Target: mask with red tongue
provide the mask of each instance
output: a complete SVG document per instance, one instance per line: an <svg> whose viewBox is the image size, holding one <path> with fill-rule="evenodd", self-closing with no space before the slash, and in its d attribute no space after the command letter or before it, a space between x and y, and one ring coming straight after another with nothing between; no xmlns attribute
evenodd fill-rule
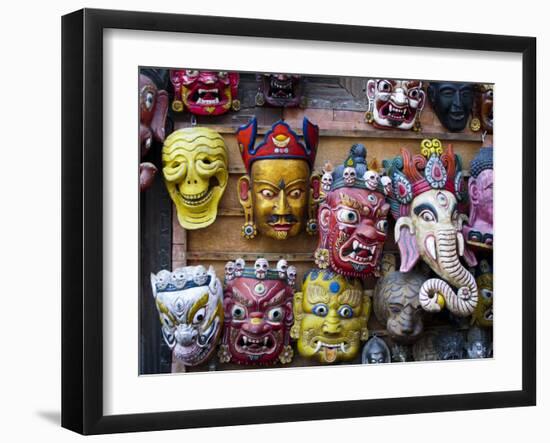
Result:
<svg viewBox="0 0 550 443"><path fill-rule="evenodd" d="M387 217L390 207L385 200L384 187L380 181L377 173L368 169L366 159L366 149L362 144L353 145L344 164L337 167L332 174L332 184L319 208L318 221L320 237L315 256L316 264L321 268L331 267L335 272L348 277L365 277L377 271L388 227Z"/></svg>

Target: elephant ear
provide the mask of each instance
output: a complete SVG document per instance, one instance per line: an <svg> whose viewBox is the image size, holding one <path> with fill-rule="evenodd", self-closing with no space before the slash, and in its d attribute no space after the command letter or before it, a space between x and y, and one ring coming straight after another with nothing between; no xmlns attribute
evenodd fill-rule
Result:
<svg viewBox="0 0 550 443"><path fill-rule="evenodd" d="M412 226L410 217L401 217L397 222L395 228L395 236L400 251L401 261L400 272L407 272L411 270L419 259L419 254Z"/></svg>

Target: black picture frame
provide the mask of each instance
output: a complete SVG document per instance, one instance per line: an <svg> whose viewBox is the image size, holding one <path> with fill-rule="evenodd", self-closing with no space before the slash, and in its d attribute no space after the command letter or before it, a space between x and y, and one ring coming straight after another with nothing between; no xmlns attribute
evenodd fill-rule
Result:
<svg viewBox="0 0 550 443"><path fill-rule="evenodd" d="M84 9L62 17L62 408L62 426L83 434L94 434L341 418L524 406L536 405L536 167L536 38L524 37L384 28L221 17ZM523 70L522 149L523 180L522 235L523 244L522 283L522 389L514 391L282 405L106 416L103 412L103 344L102 340L103 232L102 110L103 60L103 31L108 28L292 39L507 52L521 54Z"/></svg>

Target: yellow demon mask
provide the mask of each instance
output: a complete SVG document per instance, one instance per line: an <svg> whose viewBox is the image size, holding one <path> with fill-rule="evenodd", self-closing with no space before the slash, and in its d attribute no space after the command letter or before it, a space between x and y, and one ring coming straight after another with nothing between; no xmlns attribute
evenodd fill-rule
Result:
<svg viewBox="0 0 550 443"><path fill-rule="evenodd" d="M349 279L330 270L320 270L314 269L309 272L302 286L302 292L295 293L294 300L294 309L295 323L291 330L291 337L298 340L297 347L300 354L305 357L315 357L322 363L329 363L353 360L358 354L361 342L368 339L367 323L371 309L371 302L370 298L363 289L359 279Z"/></svg>
<svg viewBox="0 0 550 443"><path fill-rule="evenodd" d="M198 229L206 227L214 222L217 214L217 207L226 187L228 179L228 155L224 141L220 134L208 128L192 127L177 130L167 137L164 143L162 154L163 172L167 189L176 207L178 219L181 226L186 229Z"/></svg>

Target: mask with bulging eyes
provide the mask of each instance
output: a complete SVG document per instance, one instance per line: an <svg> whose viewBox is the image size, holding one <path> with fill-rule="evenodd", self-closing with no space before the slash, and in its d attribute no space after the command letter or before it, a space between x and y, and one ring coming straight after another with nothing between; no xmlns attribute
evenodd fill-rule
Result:
<svg viewBox="0 0 550 443"><path fill-rule="evenodd" d="M152 290L161 323L163 338L172 351L173 358L188 366L195 366L204 363L211 357L221 333L224 316L222 302L222 294L223 288L212 267L207 270L201 266L191 266L176 269L172 272L163 269L156 274L151 274L151 282Z"/></svg>
<svg viewBox="0 0 550 443"><path fill-rule="evenodd" d="M332 172L332 181L329 191L325 193L324 200L320 203L318 214L319 240L315 256L315 263L323 270L329 266L337 273L350 277L364 277L377 272L380 258L388 230L387 215L391 207L385 200L382 183L377 179L378 173L368 170L366 159L367 152L365 146L358 144L351 146L349 157Z"/></svg>
<svg viewBox="0 0 550 443"><path fill-rule="evenodd" d="M220 115L225 113L232 109L237 112L240 108L240 103L238 99L238 87L240 77L238 73L221 71L217 72L211 71L201 71L193 69L170 70L170 78L174 91L174 99L172 103L172 110L175 112L181 112L187 109L191 113L197 115Z"/></svg>
<svg viewBox="0 0 550 443"><path fill-rule="evenodd" d="M411 80L371 79L367 82L367 97L369 101L369 110L367 119L377 128L381 129L420 130L420 115L425 103L425 94L423 90L421 81Z"/></svg>
<svg viewBox="0 0 550 443"><path fill-rule="evenodd" d="M253 267L244 267L240 276L226 282L224 293L225 326L222 344L218 353L221 363L230 362L245 365L271 365L278 362L286 364L292 360L293 352L290 342L290 328L293 322L292 303L293 291L288 282L286 276L281 279L279 269L268 269L268 262L264 259L259 259Z"/></svg>
<svg viewBox="0 0 550 443"><path fill-rule="evenodd" d="M332 363L342 361L350 361L356 358L359 352L361 341L368 338L367 324L371 309L371 301L369 295L364 291L360 280L345 277L330 270L323 270L313 269L307 275L300 291L294 295L294 314L296 319L291 331L292 337L298 340L297 349L303 357L315 359L322 363Z"/></svg>
<svg viewBox="0 0 550 443"><path fill-rule="evenodd" d="M200 229L208 226L216 220L218 204L225 190L228 180L228 156L225 143L220 134L208 128L200 127L190 127L175 131L166 138L162 151L163 173L167 189L176 208L179 223L185 229Z"/></svg>

